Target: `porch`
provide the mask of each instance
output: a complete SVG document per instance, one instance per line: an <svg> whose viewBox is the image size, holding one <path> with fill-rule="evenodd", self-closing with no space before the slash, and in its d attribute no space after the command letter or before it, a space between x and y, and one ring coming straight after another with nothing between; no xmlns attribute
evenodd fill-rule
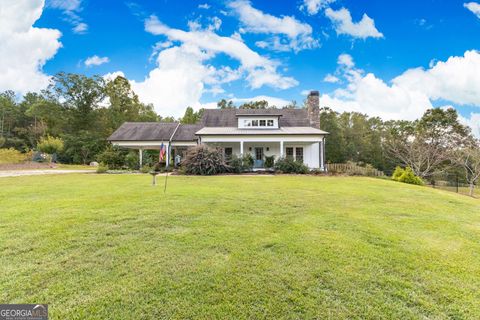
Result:
<svg viewBox="0 0 480 320"><path fill-rule="evenodd" d="M250 154L254 160L254 169L266 169L265 162L268 157L273 157L275 161L281 158L289 158L303 163L311 169L324 169L323 150L323 141L303 141L299 138L298 141L245 141L215 142L213 141L207 142L203 139L203 143L218 148L222 150L226 158L230 157L233 155L240 156Z"/></svg>

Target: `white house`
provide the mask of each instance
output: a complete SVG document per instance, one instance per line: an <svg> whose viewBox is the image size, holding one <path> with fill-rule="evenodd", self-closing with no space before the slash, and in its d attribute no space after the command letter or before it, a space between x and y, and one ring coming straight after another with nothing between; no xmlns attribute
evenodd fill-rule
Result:
<svg viewBox="0 0 480 320"><path fill-rule="evenodd" d="M140 165L142 161L142 151L146 149L159 149L161 145L167 146L167 158L171 159L176 155L183 155L187 148L199 144L205 144L222 149L226 157L233 155L251 154L255 161L254 168L264 168L265 157L273 155L276 159L286 157L301 161L311 169L324 169L325 157L325 137L328 133L320 129L319 106L319 91L312 91L307 98L307 109L206 109L200 123L192 125L156 122L142 123L126 122L107 139L114 145L140 150Z"/></svg>

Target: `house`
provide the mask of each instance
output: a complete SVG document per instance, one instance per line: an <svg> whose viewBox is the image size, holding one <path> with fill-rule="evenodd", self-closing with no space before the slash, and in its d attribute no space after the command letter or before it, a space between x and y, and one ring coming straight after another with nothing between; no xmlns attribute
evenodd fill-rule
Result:
<svg viewBox="0 0 480 320"><path fill-rule="evenodd" d="M319 91L311 91L307 99L307 107L303 109L206 109L199 124L164 123L160 122L140 123L126 122L107 139L114 145L127 148L139 149L140 163L142 165L142 151L146 149L159 149L162 145L167 147L167 159L174 159L176 155L183 156L187 148L199 144L204 144L220 148L226 157L250 153L254 159L254 168L264 168L265 157L273 155L276 159L285 157L294 159L302 162L310 168L324 170L325 156L325 137L328 133L320 129L319 106Z"/></svg>

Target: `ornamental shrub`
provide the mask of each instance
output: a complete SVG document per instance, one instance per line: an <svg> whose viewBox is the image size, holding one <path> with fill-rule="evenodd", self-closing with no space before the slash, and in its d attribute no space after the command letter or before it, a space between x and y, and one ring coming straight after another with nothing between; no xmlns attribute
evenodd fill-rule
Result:
<svg viewBox="0 0 480 320"><path fill-rule="evenodd" d="M392 180L397 181L400 177L405 171L404 169L399 166L397 166L394 171L392 175Z"/></svg>
<svg viewBox="0 0 480 320"><path fill-rule="evenodd" d="M266 156L265 159L265 167L268 168L273 168L274 166L275 157L273 156Z"/></svg>
<svg viewBox="0 0 480 320"><path fill-rule="evenodd" d="M125 166L125 162L126 156L127 151L122 150L117 147L113 146L110 146L97 156L97 161L104 164L108 166L109 169L120 169Z"/></svg>
<svg viewBox="0 0 480 320"><path fill-rule="evenodd" d="M193 175L212 175L224 173L228 172L229 166L225 162L222 152L214 148L211 148L205 145L199 145L189 149L184 160L181 165L185 167L185 173Z"/></svg>
<svg viewBox="0 0 480 320"><path fill-rule="evenodd" d="M287 173L305 174L309 172L309 170L307 166L302 163L289 158L281 158L276 161L274 166L275 170L280 172Z"/></svg>
<svg viewBox="0 0 480 320"><path fill-rule="evenodd" d="M42 137L37 145L37 149L47 154L52 155L62 151L64 148L64 143L62 139L61 138L57 138L50 136L46 136L48 137Z"/></svg>
<svg viewBox="0 0 480 320"><path fill-rule="evenodd" d="M96 170L97 173L106 173L108 170L109 169L108 166L102 163L100 163Z"/></svg>
<svg viewBox="0 0 480 320"><path fill-rule="evenodd" d="M412 169L409 166L404 169L397 167L394 172L392 176L392 179L396 181L409 184L420 185L424 185L424 182L420 177L416 176Z"/></svg>

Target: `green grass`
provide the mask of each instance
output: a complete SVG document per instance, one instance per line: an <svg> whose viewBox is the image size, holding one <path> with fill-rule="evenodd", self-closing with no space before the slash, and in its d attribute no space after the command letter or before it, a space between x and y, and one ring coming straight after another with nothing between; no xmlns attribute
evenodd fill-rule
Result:
<svg viewBox="0 0 480 320"><path fill-rule="evenodd" d="M307 318L330 319L471 319L480 318L480 201L452 193L377 179L338 177L257 176L192 177L170 176L166 196L162 186L152 187L149 175L76 175L0 178L0 302L5 303L49 303L50 319L263 319L303 319Z"/></svg>

